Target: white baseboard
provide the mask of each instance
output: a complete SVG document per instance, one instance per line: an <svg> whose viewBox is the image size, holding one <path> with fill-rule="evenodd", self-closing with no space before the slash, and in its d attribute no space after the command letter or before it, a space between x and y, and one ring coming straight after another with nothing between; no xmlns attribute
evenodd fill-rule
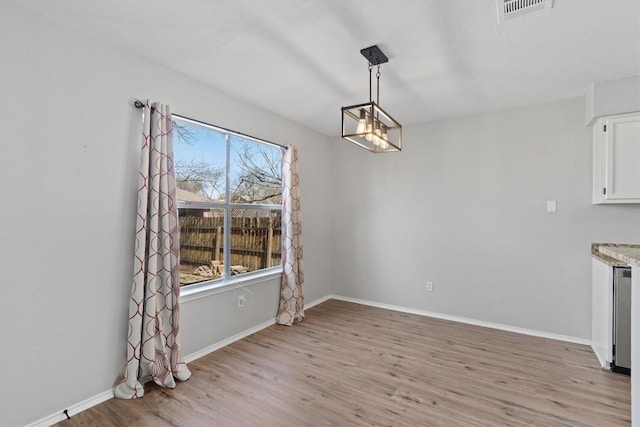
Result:
<svg viewBox="0 0 640 427"><path fill-rule="evenodd" d="M306 310L314 306L324 302L331 299L336 299L335 295L330 294L305 304L305 310Z"/></svg>
<svg viewBox="0 0 640 427"><path fill-rule="evenodd" d="M596 356L601 367L606 370L609 370L609 365L606 361L604 357L602 357L602 352L598 349L592 345L591 346L592 350Z"/></svg>
<svg viewBox="0 0 640 427"><path fill-rule="evenodd" d="M274 324L276 319L273 318L259 324L213 344L191 354L183 357L184 362L189 363L204 356L228 345L244 338L265 328Z"/></svg>
<svg viewBox="0 0 640 427"><path fill-rule="evenodd" d="M184 357L184 361L188 363L241 339L246 337L267 327L275 324L276 319L272 318L257 325L191 354ZM79 413L114 397L112 388L95 396L65 408L70 416ZM47 427L66 419L63 409L54 414L45 417L26 426L27 427ZM305 310L332 298L332 294L327 296L320 298L305 304Z"/></svg>
<svg viewBox="0 0 640 427"><path fill-rule="evenodd" d="M64 410L66 409L69 415L72 416L110 399L114 397L113 390L111 389L101 393L83 401L72 405L54 414L45 417L26 426L27 427L47 427L59 422L68 419L64 413Z"/></svg>
<svg viewBox="0 0 640 427"><path fill-rule="evenodd" d="M591 340L533 330L471 319L404 307L330 294L305 304L305 310L329 300L333 299L365 305L401 312L452 321L522 334L585 345L591 345ZM232 336L184 357L184 361L188 363L274 324L276 319L272 318ZM72 405L66 408L70 416L79 413L114 397L113 390L111 389L78 403ZM26 427L46 427L66 419L63 410L27 425Z"/></svg>
<svg viewBox="0 0 640 427"><path fill-rule="evenodd" d="M591 340L575 337L522 328L501 324L488 322L450 315L398 306L336 295L331 295L328 299L332 298L338 300L371 306L401 312L435 318L473 325L532 336L585 345L591 345Z"/></svg>
<svg viewBox="0 0 640 427"><path fill-rule="evenodd" d="M276 319L272 318L255 326L238 333L230 337L215 343L203 349L186 356L183 358L186 363L189 363L204 356L228 345L234 342L242 339L263 329L276 323ZM331 294L305 304L305 310L310 308L332 298Z"/></svg>

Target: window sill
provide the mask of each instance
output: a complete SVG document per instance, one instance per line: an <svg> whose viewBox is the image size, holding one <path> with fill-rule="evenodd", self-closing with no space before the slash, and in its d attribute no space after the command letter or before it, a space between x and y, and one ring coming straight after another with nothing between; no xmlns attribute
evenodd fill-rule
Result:
<svg viewBox="0 0 640 427"><path fill-rule="evenodd" d="M180 293L180 303L206 297L244 287L258 284L269 281L281 277L282 271L282 266L277 266L254 273L245 274L240 276L235 276L230 279L224 281L220 280L210 281L188 287L181 288Z"/></svg>

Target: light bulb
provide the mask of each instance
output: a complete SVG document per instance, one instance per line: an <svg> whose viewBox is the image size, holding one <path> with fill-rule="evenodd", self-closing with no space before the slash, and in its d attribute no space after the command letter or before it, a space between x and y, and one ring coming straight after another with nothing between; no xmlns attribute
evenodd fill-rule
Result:
<svg viewBox="0 0 640 427"><path fill-rule="evenodd" d="M372 141L373 137L372 128L371 122L366 125L366 133L365 137L367 141Z"/></svg>
<svg viewBox="0 0 640 427"><path fill-rule="evenodd" d="M387 131L388 127L383 124L381 126L381 130L380 147L383 149L387 149L389 145L388 141L387 143L388 137Z"/></svg>
<svg viewBox="0 0 640 427"><path fill-rule="evenodd" d="M356 133L361 134L365 132L366 128L366 124L365 111L361 109L356 132Z"/></svg>
<svg viewBox="0 0 640 427"><path fill-rule="evenodd" d="M372 141L375 146L380 146L382 141L380 138L381 133L380 126L380 122L376 120L375 125L375 129L373 135L373 141Z"/></svg>

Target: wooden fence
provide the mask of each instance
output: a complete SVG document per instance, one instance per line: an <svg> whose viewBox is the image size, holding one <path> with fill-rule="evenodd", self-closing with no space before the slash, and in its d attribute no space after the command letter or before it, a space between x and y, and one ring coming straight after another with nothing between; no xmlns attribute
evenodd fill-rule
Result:
<svg viewBox="0 0 640 427"><path fill-rule="evenodd" d="M231 232L231 265L241 265L252 271L279 265L281 261L281 223L279 214L277 218L269 217L232 217ZM203 265L210 266L212 260L223 261L224 240L223 217L196 217L186 216L179 218L180 234L180 256L181 264L197 266Z"/></svg>

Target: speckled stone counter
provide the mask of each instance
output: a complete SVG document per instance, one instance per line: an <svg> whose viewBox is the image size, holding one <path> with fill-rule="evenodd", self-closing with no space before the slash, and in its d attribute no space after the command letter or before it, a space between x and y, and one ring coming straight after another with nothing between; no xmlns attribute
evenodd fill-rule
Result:
<svg viewBox="0 0 640 427"><path fill-rule="evenodd" d="M618 245L606 243L592 243L591 248L592 256L603 262L608 265L614 267L626 267L628 264L624 262L610 256L603 254L600 250L600 246L610 246L615 247ZM634 244L630 246L635 246Z"/></svg>
<svg viewBox="0 0 640 427"><path fill-rule="evenodd" d="M603 243L601 244L597 244L597 249L594 253L594 245L592 245L592 254L613 266L631 266L640 268L640 245L632 244L615 244ZM602 257L604 256L612 260L611 263L603 258ZM597 251L599 255L595 255Z"/></svg>

